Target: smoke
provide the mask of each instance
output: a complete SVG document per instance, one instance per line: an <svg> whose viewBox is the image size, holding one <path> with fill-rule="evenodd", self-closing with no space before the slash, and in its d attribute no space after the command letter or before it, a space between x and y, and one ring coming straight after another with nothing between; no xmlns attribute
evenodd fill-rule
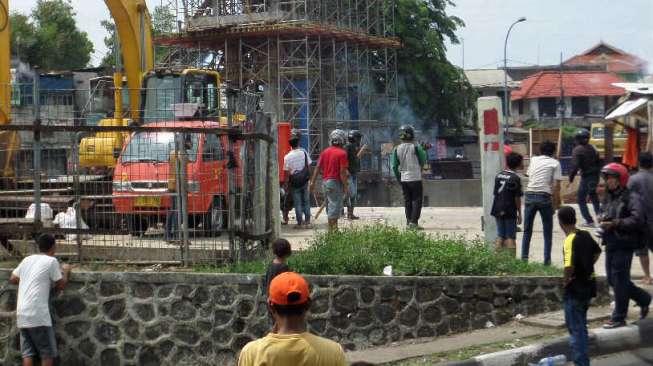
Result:
<svg viewBox="0 0 653 366"><path fill-rule="evenodd" d="M34 77L35 79L36 74L32 68L26 63L14 58L11 62L12 72L15 85L16 84L24 84L33 83Z"/></svg>

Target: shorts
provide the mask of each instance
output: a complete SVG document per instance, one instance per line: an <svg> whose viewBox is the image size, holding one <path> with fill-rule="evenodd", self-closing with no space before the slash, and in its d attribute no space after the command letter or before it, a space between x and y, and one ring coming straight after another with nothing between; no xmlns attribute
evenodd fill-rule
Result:
<svg viewBox="0 0 653 366"><path fill-rule="evenodd" d="M504 239L516 239L517 219L515 218L506 218L496 217L497 233L498 237Z"/></svg>
<svg viewBox="0 0 653 366"><path fill-rule="evenodd" d="M651 250L647 247L646 247L639 249L635 250L635 255L639 257L648 255L648 251Z"/></svg>
<svg viewBox="0 0 653 366"><path fill-rule="evenodd" d="M324 191L327 202L327 207L326 207L328 219L332 220L336 220L340 218L343 209L343 205L344 195L343 186L341 182L337 180L329 179L331 180L326 180L323 184Z"/></svg>
<svg viewBox="0 0 653 366"><path fill-rule="evenodd" d="M57 348L54 330L52 326L39 326L41 327L25 328L20 328L20 345L22 357L27 358L38 356L42 359L45 358L57 358Z"/></svg>

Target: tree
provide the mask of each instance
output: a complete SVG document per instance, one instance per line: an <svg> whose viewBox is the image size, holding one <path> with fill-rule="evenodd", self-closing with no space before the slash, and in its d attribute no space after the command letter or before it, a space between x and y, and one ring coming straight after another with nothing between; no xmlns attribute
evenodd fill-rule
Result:
<svg viewBox="0 0 653 366"><path fill-rule="evenodd" d="M101 20L101 26L106 30L107 34L103 39L104 44L107 49L107 53L103 57L100 66L105 67L111 67L115 66L116 40L115 36L116 32L115 23L110 20Z"/></svg>
<svg viewBox="0 0 653 366"><path fill-rule="evenodd" d="M455 32L459 27L463 27L464 23L460 18L446 14L446 6L454 6L453 0L399 0L395 3L396 25L396 32L404 47L398 50L398 70L400 103L410 108L426 129L438 124L441 128L450 127L460 132L470 111L473 110L476 94L466 78L463 71L450 63L446 57L445 39L449 39L454 45L459 42Z"/></svg>
<svg viewBox="0 0 653 366"><path fill-rule="evenodd" d="M169 34L174 32L175 28L176 18L174 14L165 6L156 6L152 15L152 33L153 37ZM116 30L115 23L111 20L103 20L101 23L102 27L106 29L107 35L103 38L104 43L107 48L107 53L105 54L101 63L102 66L115 66L115 34ZM157 63L164 59L167 53L167 47L155 46L155 63Z"/></svg>
<svg viewBox="0 0 653 366"><path fill-rule="evenodd" d="M11 18L13 53L32 65L37 65L46 70L67 70L85 67L89 64L90 56L93 51L93 46L86 33L79 30L76 25L73 8L67 0L39 0L30 17L19 14L12 14Z"/></svg>

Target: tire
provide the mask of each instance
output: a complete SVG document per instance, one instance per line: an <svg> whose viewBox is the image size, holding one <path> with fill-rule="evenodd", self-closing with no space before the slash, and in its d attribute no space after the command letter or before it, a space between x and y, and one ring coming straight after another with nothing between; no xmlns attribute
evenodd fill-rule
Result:
<svg viewBox="0 0 653 366"><path fill-rule="evenodd" d="M203 227L204 235L208 237L215 236L220 236L222 231L227 228L228 220L228 212L225 198L221 196L214 197L208 212L203 216Z"/></svg>

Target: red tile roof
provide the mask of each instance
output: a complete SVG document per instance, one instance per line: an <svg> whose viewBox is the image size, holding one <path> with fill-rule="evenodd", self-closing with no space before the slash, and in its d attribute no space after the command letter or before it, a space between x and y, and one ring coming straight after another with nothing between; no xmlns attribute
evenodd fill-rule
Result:
<svg viewBox="0 0 653 366"><path fill-rule="evenodd" d="M562 84L565 96L569 97L580 96L618 96L626 94L624 89L612 85L612 83L623 82L618 76L612 73L591 71L568 71L561 74L556 71L542 71L523 80L519 89L512 92L511 100L528 99L532 99L546 97L560 97L560 93L561 75L562 75Z"/></svg>
<svg viewBox="0 0 653 366"><path fill-rule="evenodd" d="M634 55L628 53L613 46L601 42L588 50L565 61L564 65L600 65L604 67L606 71L620 73L639 73L646 69L647 62Z"/></svg>

